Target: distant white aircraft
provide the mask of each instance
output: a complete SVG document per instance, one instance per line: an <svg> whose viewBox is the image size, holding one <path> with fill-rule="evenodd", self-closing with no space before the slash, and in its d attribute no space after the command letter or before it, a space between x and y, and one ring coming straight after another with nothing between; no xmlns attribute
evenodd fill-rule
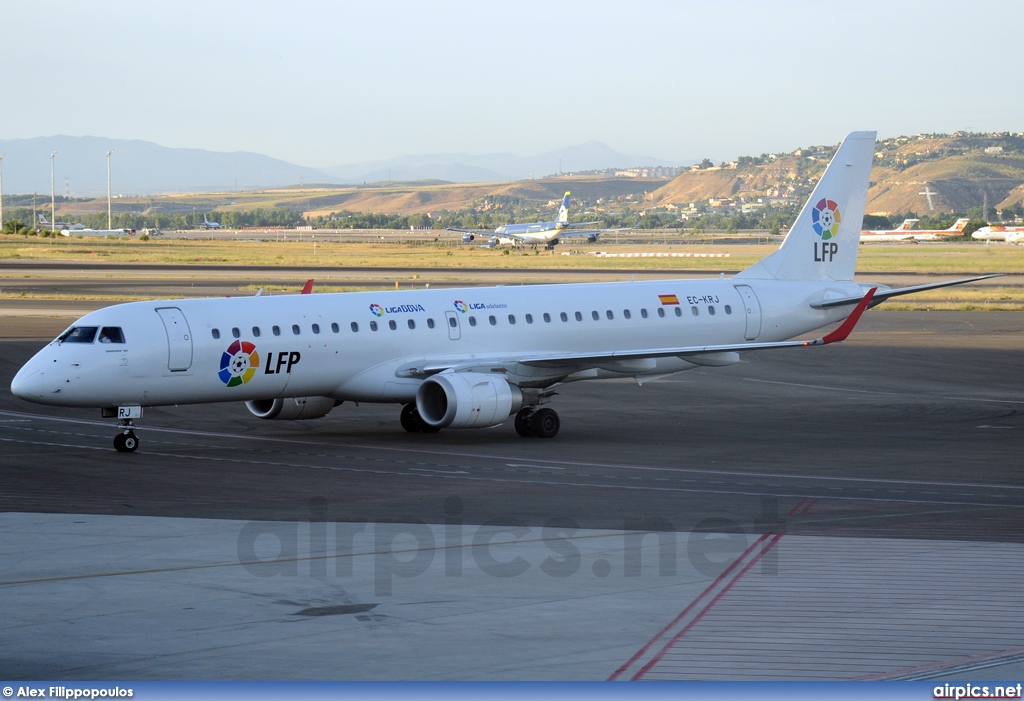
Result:
<svg viewBox="0 0 1024 701"><path fill-rule="evenodd" d="M845 340L865 309L895 296L993 277L985 276L894 289L854 281L860 231L875 147L875 132L854 132L844 140L779 249L733 277L617 282L145 301L114 305L85 315L27 362L12 379L11 390L16 397L45 405L100 408L102 416L119 419L115 449L130 453L139 447L134 424L148 406L243 401L252 414L262 419L289 420L321 418L344 401L401 403L400 423L407 431L432 433L445 428L478 428L500 425L512 416L518 435L550 438L559 432L560 418L549 406L562 383L591 379L633 378L640 383L698 367L713 368L739 363L740 354L768 349L805 349ZM788 340L845 319L836 330L814 339ZM623 428L632 420L628 407L623 407Z"/></svg>
<svg viewBox="0 0 1024 701"><path fill-rule="evenodd" d="M131 237L136 235L135 229L129 229L125 228L119 229L102 229L80 228L82 229L64 230L61 231L62 235L67 236L102 237Z"/></svg>
<svg viewBox="0 0 1024 701"><path fill-rule="evenodd" d="M860 243L891 242L906 242L937 241L946 237L962 235L965 225L969 222L969 218L959 218L949 229L937 230L917 230L913 228L919 219L907 219L895 230L885 230L861 231Z"/></svg>
<svg viewBox="0 0 1024 701"><path fill-rule="evenodd" d="M204 213L204 222L198 226L198 228L207 229L220 229L223 227L220 223L208 220L206 213Z"/></svg>
<svg viewBox="0 0 1024 701"><path fill-rule="evenodd" d="M81 230L86 228L85 225L77 222L63 222L57 221L50 223L43 214L38 214L38 221L41 228L51 228L63 230Z"/></svg>
<svg viewBox="0 0 1024 701"><path fill-rule="evenodd" d="M610 230L574 230L575 228L596 224L596 221L569 224L568 219L568 208L571 192L567 191L564 195L557 218L552 221L502 225L493 230L468 229L449 226L449 230L464 233L463 241L467 243L472 242L478 236L491 234L486 246L491 247L506 245L536 245L543 244L552 249L562 238L585 237L591 242L596 242L600 234Z"/></svg>
<svg viewBox="0 0 1024 701"><path fill-rule="evenodd" d="M972 238L979 240L990 241L999 241L1016 244L1020 243L1024 243L1024 227L1010 227L997 225L995 226L988 226L980 228L971 234Z"/></svg>

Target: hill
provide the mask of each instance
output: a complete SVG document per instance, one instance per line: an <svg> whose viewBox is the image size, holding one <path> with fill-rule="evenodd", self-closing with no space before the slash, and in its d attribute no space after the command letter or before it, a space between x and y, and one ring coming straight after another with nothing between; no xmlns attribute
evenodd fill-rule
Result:
<svg viewBox="0 0 1024 701"><path fill-rule="evenodd" d="M1008 134L958 134L951 135L925 135L878 140L867 206L867 212L886 215L897 212L929 212L925 188L932 192L932 203L936 212L962 212L972 207L981 207L986 193L990 205L1000 209L1024 203L1024 137ZM742 158L730 164L687 171L649 195L649 203L656 207L688 207L691 203L704 204L713 199L730 198L742 203L802 201L814 186L836 147L817 146L797 150L791 153Z"/></svg>

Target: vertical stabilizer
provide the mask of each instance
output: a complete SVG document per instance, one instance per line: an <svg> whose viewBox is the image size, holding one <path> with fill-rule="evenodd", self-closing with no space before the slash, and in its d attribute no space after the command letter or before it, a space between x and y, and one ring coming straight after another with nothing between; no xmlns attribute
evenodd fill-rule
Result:
<svg viewBox="0 0 1024 701"><path fill-rule="evenodd" d="M851 281L854 274L875 143L876 132L851 132L844 140L804 206L779 250L738 274L738 278L793 280L824 280Z"/></svg>
<svg viewBox="0 0 1024 701"><path fill-rule="evenodd" d="M566 227L568 223L568 206L571 192L565 192L556 222L556 227L560 229Z"/></svg>

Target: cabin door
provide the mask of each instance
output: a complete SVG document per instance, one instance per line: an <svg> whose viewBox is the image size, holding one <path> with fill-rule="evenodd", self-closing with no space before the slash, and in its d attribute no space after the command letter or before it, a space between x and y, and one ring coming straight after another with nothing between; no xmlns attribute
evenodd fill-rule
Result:
<svg viewBox="0 0 1024 701"><path fill-rule="evenodd" d="M746 285L737 285L736 289L740 293L744 303L746 324L745 337L748 340L755 340L759 335L761 328L761 310L759 302L752 288Z"/></svg>
<svg viewBox="0 0 1024 701"><path fill-rule="evenodd" d="M187 371L192 364L193 348L191 334L186 320L180 309L175 307L156 308L163 323L167 335L169 352L168 359L168 369L173 372Z"/></svg>

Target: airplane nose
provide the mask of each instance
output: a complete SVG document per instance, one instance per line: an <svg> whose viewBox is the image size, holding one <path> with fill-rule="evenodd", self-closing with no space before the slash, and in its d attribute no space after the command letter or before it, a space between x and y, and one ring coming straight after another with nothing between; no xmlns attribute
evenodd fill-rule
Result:
<svg viewBox="0 0 1024 701"><path fill-rule="evenodd" d="M12 380L11 385L11 391L14 396L31 401L43 398L43 387L42 378L43 374L38 370L27 365L21 368Z"/></svg>

